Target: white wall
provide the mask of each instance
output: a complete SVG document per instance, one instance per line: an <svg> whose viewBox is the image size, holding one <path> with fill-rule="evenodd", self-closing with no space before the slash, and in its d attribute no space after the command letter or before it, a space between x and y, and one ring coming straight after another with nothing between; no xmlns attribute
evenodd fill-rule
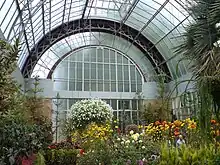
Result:
<svg viewBox="0 0 220 165"><path fill-rule="evenodd" d="M58 91L54 91L53 88L53 81L49 79L39 79L39 88L43 89L43 92L39 93L40 95L45 97L47 98L51 98L55 97L59 92L60 97L63 98L94 98L113 99L133 99L137 98L137 96L136 92L111 92L97 92L77 91L61 91L63 90ZM142 95L144 99L155 99L157 95L157 86L155 82L148 82L143 84L143 90ZM33 88L34 79L25 79L25 89L27 90Z"/></svg>
<svg viewBox="0 0 220 165"><path fill-rule="evenodd" d="M51 98L55 96L55 92L53 92L53 81L49 79L39 79L39 82L38 89L42 89L43 91L37 94L40 96L42 96L46 98ZM34 84L33 84L35 81L35 79L31 78L27 79L25 79L25 89L26 91L32 88L34 88Z"/></svg>

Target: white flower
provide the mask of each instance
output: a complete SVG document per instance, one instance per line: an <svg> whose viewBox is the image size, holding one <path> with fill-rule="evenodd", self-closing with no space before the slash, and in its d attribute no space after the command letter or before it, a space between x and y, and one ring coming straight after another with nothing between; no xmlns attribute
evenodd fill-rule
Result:
<svg viewBox="0 0 220 165"><path fill-rule="evenodd" d="M134 134L134 131L132 129L130 132L130 135Z"/></svg>
<svg viewBox="0 0 220 165"><path fill-rule="evenodd" d="M92 122L105 122L109 120L111 121L113 116L113 109L105 102L99 99L95 99L91 100L83 100L76 102L73 106L72 104L69 120L73 122L75 127L78 127L79 125L84 126L91 123Z"/></svg>
<svg viewBox="0 0 220 165"><path fill-rule="evenodd" d="M130 140L128 140L124 143L129 144L130 142Z"/></svg>
<svg viewBox="0 0 220 165"><path fill-rule="evenodd" d="M117 137L117 141L120 141L122 139L118 138Z"/></svg>
<svg viewBox="0 0 220 165"><path fill-rule="evenodd" d="M124 141L122 141L121 144L124 144Z"/></svg>
<svg viewBox="0 0 220 165"><path fill-rule="evenodd" d="M142 146L142 149L145 149L145 146Z"/></svg>
<svg viewBox="0 0 220 165"><path fill-rule="evenodd" d="M132 135L131 134L131 138L135 140L136 141L137 141L140 135L137 133Z"/></svg>
<svg viewBox="0 0 220 165"><path fill-rule="evenodd" d="M139 140L139 143L142 143L142 140Z"/></svg>

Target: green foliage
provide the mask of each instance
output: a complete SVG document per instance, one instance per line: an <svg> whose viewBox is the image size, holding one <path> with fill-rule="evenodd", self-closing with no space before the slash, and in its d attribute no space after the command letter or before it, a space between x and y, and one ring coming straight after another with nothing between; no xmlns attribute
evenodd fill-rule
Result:
<svg viewBox="0 0 220 165"><path fill-rule="evenodd" d="M14 104L11 103L14 102L15 102L16 94L16 92L17 94L19 89L14 80L13 80L11 75L14 70L15 70L16 66L17 57L18 53L18 41L17 39L14 45L9 45L7 42L0 40L0 112L4 112L8 110L6 109L15 109Z"/></svg>
<svg viewBox="0 0 220 165"><path fill-rule="evenodd" d="M216 26L217 23L219 23L219 14L218 16L220 10L219 5L219 0L196 0L195 3L190 4L188 8L195 20L195 21L188 26L185 33L181 36L185 38L183 43L177 48L176 52L183 55L185 60L191 61L191 70L193 74L195 80L197 81L196 86L199 93L201 99L201 103L199 116L201 129L203 129L204 133L209 131L210 127L206 124L209 123L211 117L212 101L214 102L214 109L216 118L220 121L220 84L219 86L220 78L220 50L219 43L217 42L220 38L220 26Z"/></svg>
<svg viewBox="0 0 220 165"><path fill-rule="evenodd" d="M46 165L45 160L45 159L42 153L38 152L36 156L36 160L34 161L34 165Z"/></svg>
<svg viewBox="0 0 220 165"><path fill-rule="evenodd" d="M183 145L181 148L170 148L166 145L163 145L161 149L160 165L201 165L199 164L204 165L206 164L211 165L218 165L219 161L220 151L216 149L213 145L205 146L200 146L199 148L195 148L188 146Z"/></svg>
<svg viewBox="0 0 220 165"><path fill-rule="evenodd" d="M38 105L39 102L34 102L34 100L31 100L22 93L21 90L13 79L11 75L14 70L15 70L19 48L18 49L19 43L17 39L14 45L10 45L4 41L0 41L0 98L0 155L0 164L7 165L13 165L19 158L20 162L24 157L28 157L32 155L47 146L50 141L47 139L49 130L46 128L50 128L49 124L45 126L45 122L37 122L35 114L32 113L33 109L31 109L35 106L38 106L38 110L42 108L42 104ZM33 106L27 107L31 104Z"/></svg>
<svg viewBox="0 0 220 165"><path fill-rule="evenodd" d="M15 113L10 111L8 112L0 115L0 135L1 133L0 140L0 160L4 163L8 165L9 164L14 164L17 157L20 156L27 156L43 148L48 145L46 141L45 140L45 136L43 130L39 125L33 124L27 124L25 118L23 118L22 113Z"/></svg>
<svg viewBox="0 0 220 165"><path fill-rule="evenodd" d="M113 165L113 163L114 159L113 154L110 147L106 142L107 141L103 141L99 140L101 141L97 141L93 143L91 143L91 144L88 151L87 150L86 154L80 157L79 158L77 162L78 164L82 165L86 165L90 164L97 165L102 164L109 165Z"/></svg>
<svg viewBox="0 0 220 165"><path fill-rule="evenodd" d="M72 165L76 164L77 156L79 153L79 151L75 149L51 149L53 150L49 150L45 151L45 156L44 154L46 165Z"/></svg>
<svg viewBox="0 0 220 165"><path fill-rule="evenodd" d="M142 108L140 117L145 120L149 123L154 122L158 120L167 120L170 118L170 114L171 110L169 106L170 100L169 102L169 98L166 92L165 83L165 76L162 74L161 74L157 76L157 90L158 88L157 94L158 92L157 100L154 100L147 104L145 104Z"/></svg>

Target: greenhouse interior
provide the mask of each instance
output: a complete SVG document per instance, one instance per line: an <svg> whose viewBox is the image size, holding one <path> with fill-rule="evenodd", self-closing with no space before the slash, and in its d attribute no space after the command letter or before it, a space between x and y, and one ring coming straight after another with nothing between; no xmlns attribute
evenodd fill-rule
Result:
<svg viewBox="0 0 220 165"><path fill-rule="evenodd" d="M0 165L189 165L220 165L220 0L1 0L0 7Z"/></svg>

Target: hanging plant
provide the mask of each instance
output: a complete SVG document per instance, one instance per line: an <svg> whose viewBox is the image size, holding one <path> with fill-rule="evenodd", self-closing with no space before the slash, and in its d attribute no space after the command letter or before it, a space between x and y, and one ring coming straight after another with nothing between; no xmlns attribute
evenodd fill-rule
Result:
<svg viewBox="0 0 220 165"><path fill-rule="evenodd" d="M82 100L72 105L71 109L71 113L70 117L68 121L73 124L72 125L72 126L77 129L85 128L85 127L93 122L98 124L102 124L108 121L111 121L113 116L113 110L111 106L105 102L99 99L92 99L90 100Z"/></svg>

